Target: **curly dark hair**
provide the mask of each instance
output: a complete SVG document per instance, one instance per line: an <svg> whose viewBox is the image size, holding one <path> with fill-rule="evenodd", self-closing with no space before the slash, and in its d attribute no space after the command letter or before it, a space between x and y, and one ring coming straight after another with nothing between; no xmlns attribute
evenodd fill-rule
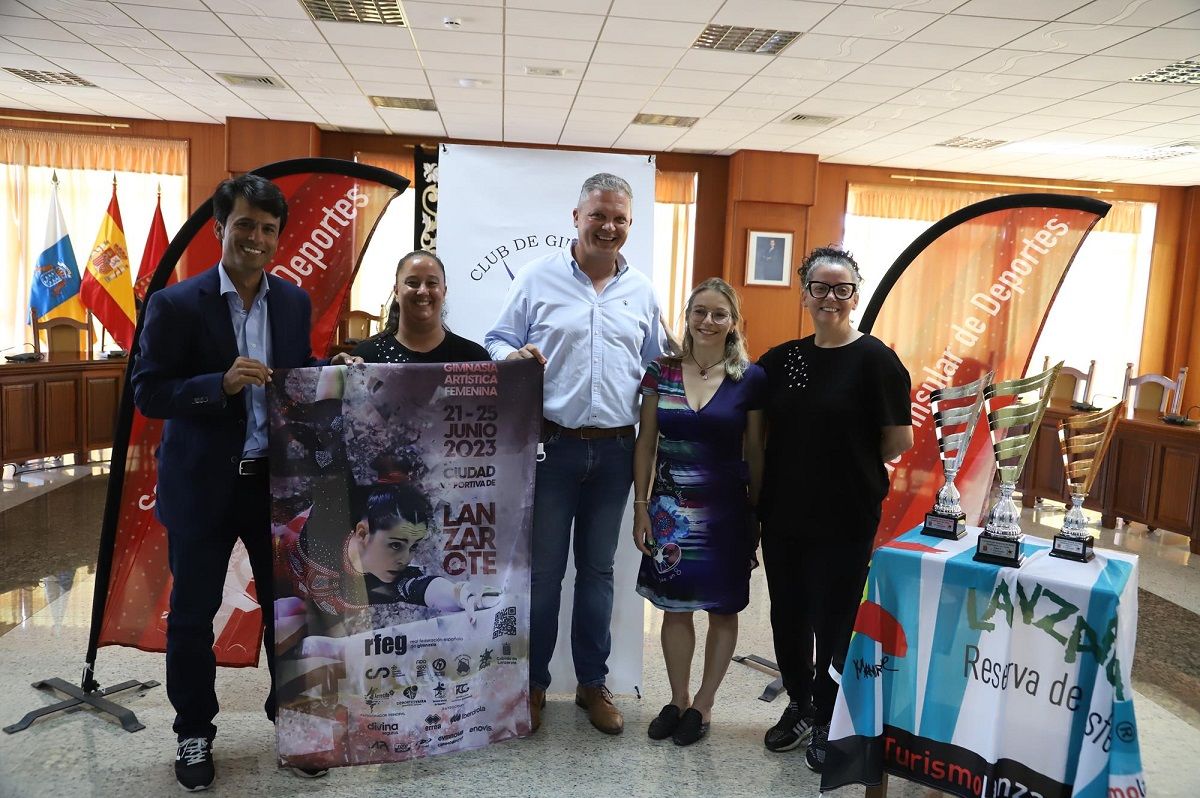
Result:
<svg viewBox="0 0 1200 798"><path fill-rule="evenodd" d="M810 280L809 276L814 268L825 263L830 263L844 266L852 272L856 283L861 284L863 279L857 262L849 251L836 245L830 245L825 247L815 248L807 255L798 271L803 285L807 286Z"/></svg>

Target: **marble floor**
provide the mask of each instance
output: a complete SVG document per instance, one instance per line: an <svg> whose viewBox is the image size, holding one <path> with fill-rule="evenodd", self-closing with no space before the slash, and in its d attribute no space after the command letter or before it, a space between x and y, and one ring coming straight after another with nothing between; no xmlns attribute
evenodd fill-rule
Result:
<svg viewBox="0 0 1200 798"><path fill-rule="evenodd" d="M593 731L568 694L551 694L542 730L536 736L483 750L395 765L345 768L313 782L276 769L273 736L259 708L267 683L264 670L220 670L220 733L215 746L219 774L211 794L233 796L454 796L478 794L509 796L798 796L818 796L818 778L805 768L801 751L773 755L763 748L760 737L783 709L783 698L771 704L756 700L769 677L745 665L732 664L718 699L710 738L686 749L647 740L644 728L669 696L658 643L660 615L648 607L645 620L643 693L616 698L628 723L625 734L612 738ZM94 583L94 563L106 482L103 467L70 466L17 475L5 469L0 492L0 726L53 700L28 685L37 679L54 675L77 684L85 651ZM1200 750L1200 568L1182 536L1135 527L1103 531L1099 545L1140 554L1139 647L1134 667L1135 700L1149 794L1158 798L1200 797L1200 774L1188 759ZM162 686L140 693L122 693L117 700L133 709L147 728L133 735L85 710L44 720L17 734L0 734L0 798L76 795L130 798L178 794L173 777L172 712ZM110 646L99 653L99 681L164 680L163 656ZM772 654L765 583L760 569L755 572L751 605L741 616L740 653ZM1044 509L1025 512L1026 531L1050 536L1061 519L1062 507L1047 502ZM924 798L941 794L892 778L889 796ZM835 796L862 796L862 788L843 788Z"/></svg>

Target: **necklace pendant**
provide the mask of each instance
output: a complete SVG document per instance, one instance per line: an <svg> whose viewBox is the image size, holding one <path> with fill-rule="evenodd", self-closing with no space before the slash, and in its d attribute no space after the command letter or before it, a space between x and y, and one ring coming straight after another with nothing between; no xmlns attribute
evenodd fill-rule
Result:
<svg viewBox="0 0 1200 798"><path fill-rule="evenodd" d="M707 380L708 379L707 370L705 369L701 369L700 368L699 373L703 380Z"/></svg>

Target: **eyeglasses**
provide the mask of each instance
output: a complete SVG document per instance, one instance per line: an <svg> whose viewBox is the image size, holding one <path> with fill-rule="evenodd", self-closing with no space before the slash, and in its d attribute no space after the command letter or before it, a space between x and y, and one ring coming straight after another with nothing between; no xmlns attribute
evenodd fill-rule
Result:
<svg viewBox="0 0 1200 798"><path fill-rule="evenodd" d="M725 310L706 310L702 308L693 308L690 312L690 317L694 322L699 323L704 321L707 316L715 323L719 325L727 323L732 316Z"/></svg>
<svg viewBox="0 0 1200 798"><path fill-rule="evenodd" d="M831 293L836 300L843 301L849 300L855 293L858 287L853 283L841 283L833 285L818 281L810 281L806 287L809 294L816 299L824 299Z"/></svg>

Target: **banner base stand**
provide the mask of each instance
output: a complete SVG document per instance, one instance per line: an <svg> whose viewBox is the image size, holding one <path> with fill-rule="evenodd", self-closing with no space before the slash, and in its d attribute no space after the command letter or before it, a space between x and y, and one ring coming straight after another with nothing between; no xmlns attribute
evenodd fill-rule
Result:
<svg viewBox="0 0 1200 798"><path fill-rule="evenodd" d="M773 681L765 687L763 693L759 696L759 700L770 703L775 700L784 689L778 666L775 662L763 658L755 654L732 657L732 661L746 665L775 677Z"/></svg>
<svg viewBox="0 0 1200 798"><path fill-rule="evenodd" d="M141 682L136 680L131 680L105 688L89 691L56 677L32 683L32 688L49 691L57 691L72 697L64 701L28 712L21 720L16 723L3 728L4 733L12 734L26 729L37 719L58 712L69 712L81 708L85 705L106 714L116 717L126 732L135 732L146 728L138 720L133 711L108 700L107 696L130 689L148 689L159 686L160 682L154 681Z"/></svg>

